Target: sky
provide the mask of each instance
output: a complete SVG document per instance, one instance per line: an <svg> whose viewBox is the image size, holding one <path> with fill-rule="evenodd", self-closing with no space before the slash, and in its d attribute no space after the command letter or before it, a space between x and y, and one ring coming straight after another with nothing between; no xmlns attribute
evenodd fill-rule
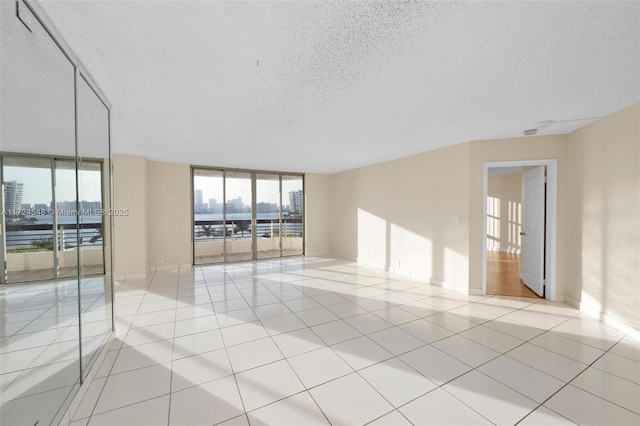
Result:
<svg viewBox="0 0 640 426"><path fill-rule="evenodd" d="M15 181L23 183L23 204L48 204L52 201L51 192L51 174L50 169L46 168L5 166L3 170L3 181ZM80 170L81 201L101 201L101 194L100 171L94 171ZM56 197L58 202L75 200L75 171L71 169L56 169ZM209 176L194 176L194 189L201 189L203 193L203 202L207 204L210 198L216 199L218 203L222 203L223 199L222 190L222 178ZM239 195L246 206L251 204L251 180L247 178L237 178L227 177L227 200L236 199ZM264 180L258 179L256 184L257 192L257 202L278 203L279 199L278 190L278 180ZM283 192L283 205L289 205L289 192L302 189L302 179L297 180L283 180L282 184Z"/></svg>
<svg viewBox="0 0 640 426"><path fill-rule="evenodd" d="M33 168L5 166L3 170L3 179L5 182L10 181L15 181L23 183L23 193L22 204L45 204L49 205L52 200L51 181L51 171L47 168ZM58 169L56 172L56 198L57 202L68 201L73 201L76 199L75 188L75 171L70 169ZM81 200L88 201L101 201L100 171L80 171Z"/></svg>
<svg viewBox="0 0 640 426"><path fill-rule="evenodd" d="M208 203L209 199L214 198L218 203L222 203L223 197L223 192L222 177L202 176L194 176L194 190L203 190L203 203ZM236 198L240 196L245 205L250 205L251 201L251 181L249 178L243 179L228 177L226 181L227 186L226 191L226 195L227 201ZM279 200L279 185L278 180L257 180L256 186L257 196L257 202L275 203L278 204ZM283 180L282 184L283 190L283 206L289 205L289 192L302 189L302 179L298 180Z"/></svg>

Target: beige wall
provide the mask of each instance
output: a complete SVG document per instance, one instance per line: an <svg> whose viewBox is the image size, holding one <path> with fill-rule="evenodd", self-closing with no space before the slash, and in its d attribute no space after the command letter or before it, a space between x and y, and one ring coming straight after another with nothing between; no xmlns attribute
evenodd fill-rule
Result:
<svg viewBox="0 0 640 426"><path fill-rule="evenodd" d="M330 218L331 206L330 202L331 192L331 177L328 175L314 174L307 174L305 177L305 203L306 221L305 225L306 247L306 251L308 255L315 256L329 253L331 249L331 233Z"/></svg>
<svg viewBox="0 0 640 426"><path fill-rule="evenodd" d="M128 215L115 215L114 220L115 235L114 237L115 276L133 276L146 274L148 262L147 252L148 236L147 228L148 222L147 199L147 161L145 157L139 156L113 154L114 197L114 209L127 209Z"/></svg>
<svg viewBox="0 0 640 426"><path fill-rule="evenodd" d="M482 234L482 175L484 162L524 160L558 159L560 169L564 168L565 136L548 136L471 142L333 175L331 187L331 250L335 254L451 287L464 292L479 294L481 290ZM564 186L564 172L559 170L559 192ZM455 225L455 216L461 216L461 225ZM562 295L563 287L559 282L557 291ZM564 217L559 211L559 221ZM559 200L560 209L564 203Z"/></svg>
<svg viewBox="0 0 640 426"><path fill-rule="evenodd" d="M307 253L313 255L331 253L471 293L480 294L482 258L482 175L484 162L558 159L557 295L560 301L566 294L572 301L640 329L636 305L640 297L639 283L640 269L640 106L637 105L568 135L548 136L470 142L397 160L331 175L306 175ZM161 266L157 259L163 255L165 266L191 263L190 184L189 165L149 162L144 157L114 155L115 208L129 208L129 216L116 218L116 275L145 273L148 267Z"/></svg>
<svg viewBox="0 0 640 426"><path fill-rule="evenodd" d="M640 316L638 308L640 300L640 104L569 134L567 140L568 190L566 194L567 219L565 223L567 244L566 251L567 277L572 283L568 290L568 296L582 304L585 308L603 313L609 317L640 329Z"/></svg>
<svg viewBox="0 0 640 426"><path fill-rule="evenodd" d="M468 188L469 184L468 165L468 144L463 144L448 148L333 175L331 189L331 249L333 253L369 264L395 271L421 279L437 282L466 291L468 280ZM456 224L456 216L460 217L460 224Z"/></svg>
<svg viewBox="0 0 640 426"><path fill-rule="evenodd" d="M191 181L191 170L189 164L183 164L148 161L148 199L149 249L148 264L150 268L167 266L192 265L192 236Z"/></svg>
<svg viewBox="0 0 640 426"><path fill-rule="evenodd" d="M114 197L116 209L128 209L128 216L115 216L115 276L137 275L146 274L149 268L164 267L173 267L192 264L191 243L191 226L190 165L183 164L149 161L145 157L126 155L114 155Z"/></svg>
<svg viewBox="0 0 640 426"><path fill-rule="evenodd" d="M522 216L521 203L522 181L522 175L519 173L509 173L489 176L487 184L488 206L488 215L487 245L488 249L510 253L520 253L521 249L521 238L519 234L521 230Z"/></svg>

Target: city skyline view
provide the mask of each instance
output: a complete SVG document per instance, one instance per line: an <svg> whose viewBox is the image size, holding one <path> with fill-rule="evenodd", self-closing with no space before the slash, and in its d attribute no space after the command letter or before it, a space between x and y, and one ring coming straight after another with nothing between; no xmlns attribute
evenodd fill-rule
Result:
<svg viewBox="0 0 640 426"><path fill-rule="evenodd" d="M46 168L40 168L5 166L3 170L3 182L15 181L23 184L22 204L45 204L50 205L52 200L51 181L51 170ZM80 199L88 202L101 201L102 197L100 172L93 170L79 170ZM56 169L56 202L72 201L76 200L75 181L75 170Z"/></svg>
<svg viewBox="0 0 640 426"><path fill-rule="evenodd" d="M207 204L211 199L215 199L218 205L223 203L223 180L221 176L200 176L196 175L193 177L194 187L194 205L196 202L195 195L195 191L202 190L202 203ZM231 202L239 197L241 198L244 205L250 205L252 198L250 180L246 179L230 178L226 178L226 202ZM256 180L257 192L257 204L262 203L279 204L278 180ZM288 180L282 179L282 203L284 208L290 205L289 192L293 191L302 190L302 180Z"/></svg>

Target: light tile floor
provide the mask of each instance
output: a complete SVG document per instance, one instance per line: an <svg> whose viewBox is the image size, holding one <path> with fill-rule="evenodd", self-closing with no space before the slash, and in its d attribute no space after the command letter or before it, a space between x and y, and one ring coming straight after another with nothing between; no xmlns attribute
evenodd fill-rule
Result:
<svg viewBox="0 0 640 426"><path fill-rule="evenodd" d="M45 268L47 269L42 269L22 271L8 271L8 283L27 283L35 281L48 281L53 279L55 270L52 268ZM104 274L104 267L101 263L100 265L83 265L82 267L83 277L96 276ZM72 279L77 277L78 269L77 267L61 267L59 270L59 279Z"/></svg>
<svg viewBox="0 0 640 426"><path fill-rule="evenodd" d="M109 291L105 291L104 276L81 279L82 293L78 298L78 280L0 286L0 425L32 425L37 421L41 424L58 423L79 387L80 367L80 330L78 318L78 301L81 300L83 316L82 327L83 365L87 370L92 365L111 330L111 296Z"/></svg>
<svg viewBox="0 0 640 426"><path fill-rule="evenodd" d="M155 273L150 279L130 280L119 284L116 293L117 337L99 368L91 388L72 415L73 425L214 425L253 425L372 424L376 425L443 424L516 424L533 425L567 424L640 425L640 342L564 304L534 299L468 296L334 258L297 258L200 267Z"/></svg>

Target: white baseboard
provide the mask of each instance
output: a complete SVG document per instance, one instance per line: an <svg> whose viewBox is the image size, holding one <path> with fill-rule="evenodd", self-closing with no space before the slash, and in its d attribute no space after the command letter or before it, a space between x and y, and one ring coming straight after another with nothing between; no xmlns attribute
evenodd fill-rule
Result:
<svg viewBox="0 0 640 426"><path fill-rule="evenodd" d="M466 294L476 296L482 296L482 289L473 288L469 288Z"/></svg>
<svg viewBox="0 0 640 426"><path fill-rule="evenodd" d="M503 253L516 254L521 254L521 249L509 248L504 248L500 247L500 248L493 247L489 247L488 246L487 251L501 252Z"/></svg>
<svg viewBox="0 0 640 426"><path fill-rule="evenodd" d="M331 255L335 257L357 262L359 264L381 270L383 270L429 284L440 287L456 291L464 294L471 295L481 296L482 290L480 289L471 289L467 286L457 285L430 277L415 274L401 268L389 267L376 263L363 260L353 256L332 253Z"/></svg>
<svg viewBox="0 0 640 426"><path fill-rule="evenodd" d="M122 281L136 279L143 279L147 278L147 273L138 273L136 274L117 274L114 276L116 281Z"/></svg>
<svg viewBox="0 0 640 426"><path fill-rule="evenodd" d="M437 286L453 290L460 293L469 295L480 296L483 294L481 289L470 288L466 286L457 285L433 278L431 278L430 281L431 284Z"/></svg>
<svg viewBox="0 0 640 426"><path fill-rule="evenodd" d="M579 310L580 310L580 305L581 305L580 301L577 300L570 296L566 295L565 294L565 298L564 303L568 304L570 306Z"/></svg>
<svg viewBox="0 0 640 426"><path fill-rule="evenodd" d="M454 285L450 283L440 280L433 278L430 279L430 284L440 287L453 290L456 290Z"/></svg>
<svg viewBox="0 0 640 426"><path fill-rule="evenodd" d="M161 265L153 266L148 269L150 273L154 273L160 271L177 271L180 269L180 265L174 264L170 265Z"/></svg>
<svg viewBox="0 0 640 426"><path fill-rule="evenodd" d="M388 271L395 274L411 279L422 282L426 283L430 283L430 277L428 277L421 275L413 273L402 268L395 268L391 267L386 269L388 270Z"/></svg>
<svg viewBox="0 0 640 426"><path fill-rule="evenodd" d="M322 249L324 250L319 250L307 251L306 255L308 256L317 257L329 256L333 256L333 255L330 250L328 250Z"/></svg>
<svg viewBox="0 0 640 426"><path fill-rule="evenodd" d="M611 326L628 335L637 340L640 340L640 330L639 330L620 320L604 313L593 307L587 305L569 296L565 296L565 303L601 321L606 324Z"/></svg>

